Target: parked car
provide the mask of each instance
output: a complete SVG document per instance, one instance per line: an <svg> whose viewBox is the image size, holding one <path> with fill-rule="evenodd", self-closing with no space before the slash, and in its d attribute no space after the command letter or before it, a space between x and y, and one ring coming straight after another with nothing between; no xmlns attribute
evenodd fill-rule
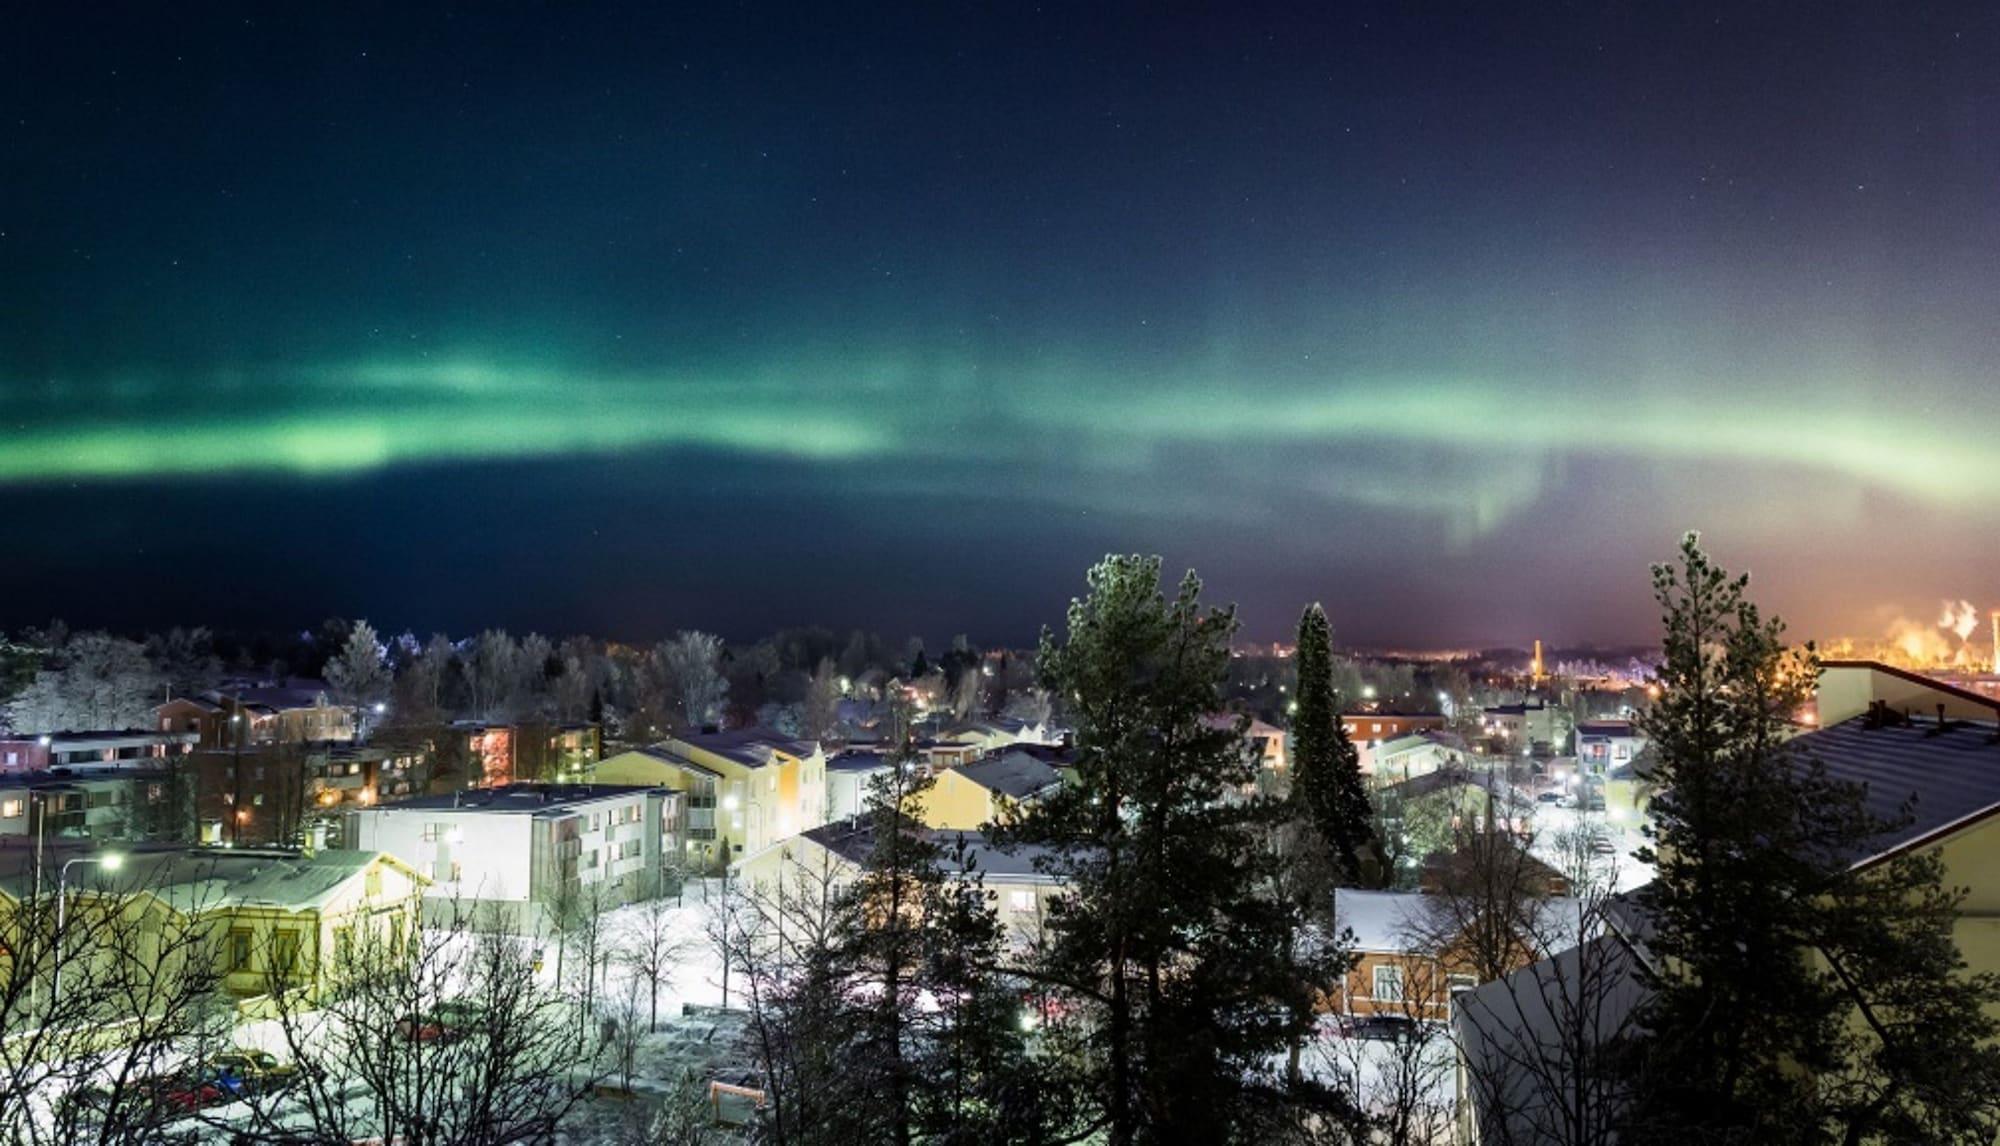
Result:
<svg viewBox="0 0 2000 1146"><path fill-rule="evenodd" d="M457 1040L472 1032L481 1022L482 1014L477 1006L463 1001L445 1001L428 1011L404 1016L394 1025L397 1033L414 1042L448 1042Z"/></svg>
<svg viewBox="0 0 2000 1146"><path fill-rule="evenodd" d="M214 1055L205 1066L208 1076L232 1096L270 1093L282 1090L296 1081L298 1073L296 1065L283 1063L270 1053L256 1050L234 1050Z"/></svg>
<svg viewBox="0 0 2000 1146"><path fill-rule="evenodd" d="M1560 806L1563 800L1562 793L1552 790L1540 793L1537 797L1537 802L1543 805Z"/></svg>
<svg viewBox="0 0 2000 1146"><path fill-rule="evenodd" d="M188 1113L231 1100L237 1097L211 1078L198 1071L189 1071L167 1076L159 1080L154 1092L162 1106L167 1110Z"/></svg>

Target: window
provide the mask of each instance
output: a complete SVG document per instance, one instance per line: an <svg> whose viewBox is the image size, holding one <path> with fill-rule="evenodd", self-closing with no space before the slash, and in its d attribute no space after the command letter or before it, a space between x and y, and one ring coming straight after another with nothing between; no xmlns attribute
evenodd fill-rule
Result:
<svg viewBox="0 0 2000 1146"><path fill-rule="evenodd" d="M300 946L299 935L294 931L281 931L275 936L273 952L276 968L285 973L291 973L297 969Z"/></svg>
<svg viewBox="0 0 2000 1146"><path fill-rule="evenodd" d="M1631 749L1629 744L1618 744L1614 751L1614 759L1621 761L1629 760L1631 753Z"/></svg>
<svg viewBox="0 0 2000 1146"><path fill-rule="evenodd" d="M1035 909L1034 892L1026 890L1009 890L1008 895L1008 903L1010 911L1019 912L1029 912Z"/></svg>
<svg viewBox="0 0 2000 1146"><path fill-rule="evenodd" d="M19 799L10 799L0 804L0 817L12 818L21 816L23 811L23 801Z"/></svg>
<svg viewBox="0 0 2000 1146"><path fill-rule="evenodd" d="M366 873L364 881L364 894L370 898L378 898L382 893L382 874L379 868L373 868Z"/></svg>
<svg viewBox="0 0 2000 1146"><path fill-rule="evenodd" d="M424 824L421 833L421 842L434 843L439 839L442 833L443 825L434 822Z"/></svg>
<svg viewBox="0 0 2000 1146"><path fill-rule="evenodd" d="M230 973L250 970L251 958L252 934L249 930L237 929L228 933L225 949L225 970Z"/></svg>
<svg viewBox="0 0 2000 1146"><path fill-rule="evenodd" d="M462 864L459 860L451 861L448 875L449 881L455 883L462 882L463 877Z"/></svg>
<svg viewBox="0 0 2000 1146"><path fill-rule="evenodd" d="M253 805L261 807L264 803L264 795L260 793L253 796Z"/></svg>
<svg viewBox="0 0 2000 1146"><path fill-rule="evenodd" d="M1403 968L1396 965L1377 965L1373 971L1372 997L1375 1002L1400 1002L1403 998Z"/></svg>
<svg viewBox="0 0 2000 1146"><path fill-rule="evenodd" d="M13 750L9 750L6 755L6 763L11 766L19 763L18 755L18 751Z"/></svg>
<svg viewBox="0 0 2000 1146"><path fill-rule="evenodd" d="M587 870L594 870L599 867L600 857L600 853L598 849L593 849L583 855L583 868Z"/></svg>
<svg viewBox="0 0 2000 1146"><path fill-rule="evenodd" d="M1461 993L1474 989L1477 985L1477 978L1471 974L1453 973L1446 976L1449 995L1454 998Z"/></svg>

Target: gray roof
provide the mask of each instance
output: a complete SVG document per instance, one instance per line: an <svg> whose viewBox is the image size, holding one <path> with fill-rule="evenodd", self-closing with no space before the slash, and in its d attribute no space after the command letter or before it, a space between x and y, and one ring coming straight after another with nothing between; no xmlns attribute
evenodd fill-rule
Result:
<svg viewBox="0 0 2000 1146"><path fill-rule="evenodd" d="M1794 739L1790 746L1818 760L1833 779L1866 784L1868 810L1887 820L1900 819L1904 802L1914 799L1913 820L1873 842L1872 856L1897 850L2000 809L2000 748L1994 725L1952 720L1940 725L1935 719L1905 720L1892 714L1886 722L1863 715Z"/></svg>
<svg viewBox="0 0 2000 1146"><path fill-rule="evenodd" d="M818 748L812 740L789 736L768 728L753 727L715 732L687 733L673 737L668 743L681 743L735 761L748 767L760 767L770 762L773 751L801 758L811 756Z"/></svg>
<svg viewBox="0 0 2000 1146"><path fill-rule="evenodd" d="M1637 1012L1646 995L1636 959L1622 940L1607 934L1456 996L1453 1016L1478 1142L1529 1142L1565 1139L1563 1119L1569 1113L1567 1085L1580 1074L1602 1088L1591 1102L1607 1120L1618 1114L1622 1095L1599 1061L1577 1064L1578 1046L1589 1043L1590 1055L1636 1033Z"/></svg>
<svg viewBox="0 0 2000 1146"><path fill-rule="evenodd" d="M559 815L578 805L659 790L645 785L556 784L520 783L491 788L477 788L449 794L421 796L383 804L363 812L448 811L543 815Z"/></svg>
<svg viewBox="0 0 2000 1146"><path fill-rule="evenodd" d="M879 751L869 750L846 750L827 759L826 767L829 772L869 772L890 767L890 761L887 755Z"/></svg>
<svg viewBox="0 0 2000 1146"><path fill-rule="evenodd" d="M1053 878L1037 870L1035 860L1050 853L1049 849L1034 845L1024 845L1008 850L997 848L980 832L925 829L922 836L945 847L948 865L958 842L964 841L967 861L982 874L1009 882L1037 881L1054 882ZM873 826L864 818L853 825L843 821L810 830L801 834L844 859L857 864L863 863L873 847ZM948 868L954 874L962 874L963 868Z"/></svg>
<svg viewBox="0 0 2000 1146"><path fill-rule="evenodd" d="M153 893L181 912L193 913L226 906L251 905L297 909L320 905L350 879L359 874L385 853L377 851L325 850L307 856L296 852L237 849L122 850L122 862L115 872L96 867L76 870L68 885L127 894L143 891ZM7 881L18 893L31 878L28 860L12 866L13 872ZM50 853L51 869L74 854L107 854L107 850L59 855Z"/></svg>
<svg viewBox="0 0 2000 1146"><path fill-rule="evenodd" d="M1366 952L1409 953L1422 946L1423 937L1437 930L1430 911L1441 899L1420 893L1343 888L1335 890L1335 928L1353 931L1356 949ZM1582 925L1583 905L1574 898L1551 897L1535 902L1533 927L1524 923L1522 930L1538 933L1530 937L1536 950L1554 950L1575 945Z"/></svg>
<svg viewBox="0 0 2000 1146"><path fill-rule="evenodd" d="M1060 775L1054 768L1029 754L1009 750L963 765L956 770L968 780L990 791L1017 799L1026 799L1061 784Z"/></svg>

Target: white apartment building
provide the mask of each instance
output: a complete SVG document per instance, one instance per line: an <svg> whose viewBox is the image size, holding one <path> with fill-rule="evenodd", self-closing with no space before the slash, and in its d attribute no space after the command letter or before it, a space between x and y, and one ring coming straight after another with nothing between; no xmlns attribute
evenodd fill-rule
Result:
<svg viewBox="0 0 2000 1146"><path fill-rule="evenodd" d="M506 927L524 934L550 932L552 911L571 892L614 905L662 894L666 859L684 847L680 793L652 786L516 784L406 800L348 812L346 838L362 849L389 852L431 880L424 893L425 920L446 919L453 911L496 912Z"/></svg>

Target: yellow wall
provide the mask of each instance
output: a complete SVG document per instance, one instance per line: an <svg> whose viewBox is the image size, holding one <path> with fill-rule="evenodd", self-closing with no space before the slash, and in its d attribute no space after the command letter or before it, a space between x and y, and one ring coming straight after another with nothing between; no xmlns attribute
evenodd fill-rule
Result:
<svg viewBox="0 0 2000 1146"><path fill-rule="evenodd" d="M954 830L976 830L999 815L1000 803L991 791L971 781L953 768L940 773L915 814L930 828Z"/></svg>

